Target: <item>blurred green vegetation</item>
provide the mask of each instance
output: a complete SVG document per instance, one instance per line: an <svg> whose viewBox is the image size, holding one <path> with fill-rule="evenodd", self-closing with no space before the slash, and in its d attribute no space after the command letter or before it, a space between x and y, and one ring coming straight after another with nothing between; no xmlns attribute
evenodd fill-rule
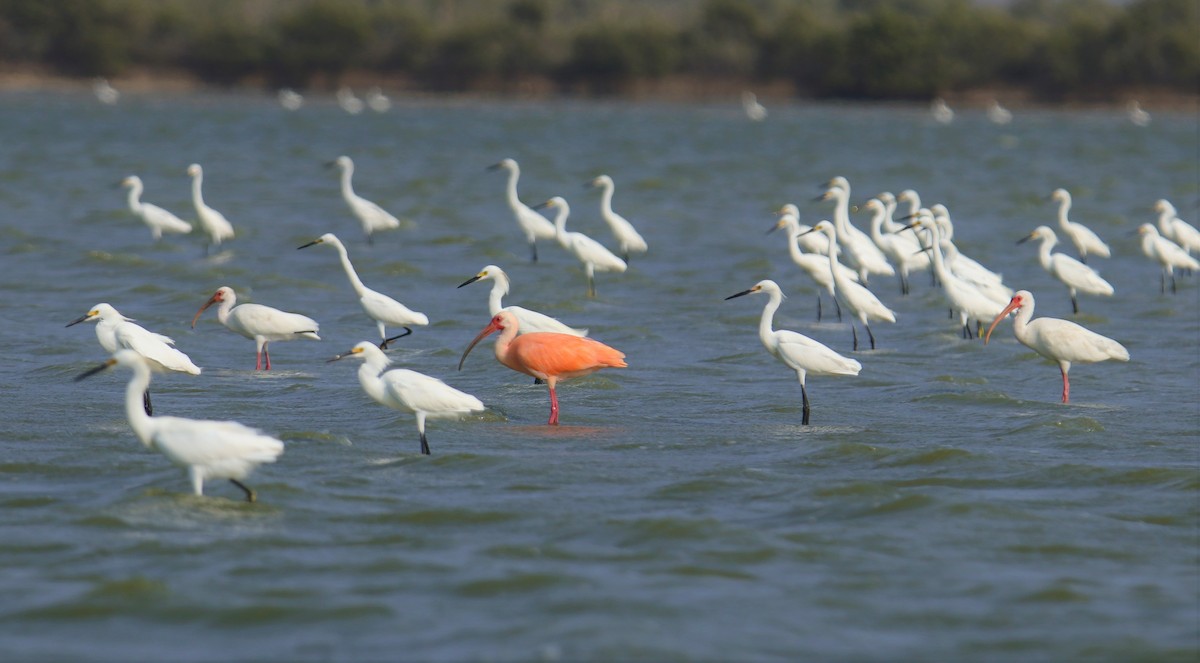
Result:
<svg viewBox="0 0 1200 663"><path fill-rule="evenodd" d="M786 81L803 96L866 99L915 99L982 88L1020 88L1040 100L1110 99L1130 88L1153 88L1195 94L1200 85L1200 8L1198 0L1013 0L1004 4L949 0L0 0L0 66L36 65L69 76L118 76L134 69L189 73L213 85L334 86L348 71L402 77L413 87L437 91L512 90L537 78L567 93L620 94L638 83L674 76L758 85Z"/></svg>

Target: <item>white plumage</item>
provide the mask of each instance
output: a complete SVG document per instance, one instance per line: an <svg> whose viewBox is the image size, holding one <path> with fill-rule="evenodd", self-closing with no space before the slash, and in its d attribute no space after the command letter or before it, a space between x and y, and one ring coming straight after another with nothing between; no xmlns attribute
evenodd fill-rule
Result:
<svg viewBox="0 0 1200 663"><path fill-rule="evenodd" d="M363 362L358 371L358 378L363 389L374 401L391 408L415 413L420 439L421 454L430 454L425 431L426 417L453 417L484 410L485 406L478 398L449 386L441 380L409 369L389 369L390 361L384 352L371 343L363 341L349 351L332 358L331 362L347 357L360 358Z"/></svg>
<svg viewBox="0 0 1200 663"><path fill-rule="evenodd" d="M1051 198L1059 203L1058 217L1059 227L1076 248L1082 262L1086 263L1088 255L1096 255L1107 258L1111 256L1110 248L1097 234L1084 225L1068 220L1068 214L1072 204L1072 198L1069 192L1059 187L1052 193Z"/></svg>
<svg viewBox="0 0 1200 663"><path fill-rule="evenodd" d="M256 370L261 369L264 356L266 360L265 370L270 370L271 365L268 346L269 342L294 340L302 338L320 340L318 323L313 319L303 315L281 311L271 307L249 303L236 306L236 295L231 288L224 286L217 290L195 315L192 322L193 328L202 313L214 303L219 303L218 320L230 330L256 342Z"/></svg>
<svg viewBox="0 0 1200 663"><path fill-rule="evenodd" d="M127 201L130 210L148 226L155 241L161 239L163 233L185 234L192 232L192 226L172 213L154 204L143 202L140 199L145 186L139 176L132 175L122 179L121 186L129 189Z"/></svg>
<svg viewBox="0 0 1200 663"><path fill-rule="evenodd" d="M424 326L429 324L429 319L424 313L416 312L394 299L384 294L366 287L358 275L349 258L344 244L332 233L326 233L319 238L297 248L301 249L320 244L327 244L335 248L347 277L358 297L360 305L366 314L377 323L381 340L380 347L386 349L389 342L412 333L410 326ZM399 326L406 330L404 334L389 338L386 333L386 325Z"/></svg>
<svg viewBox="0 0 1200 663"><path fill-rule="evenodd" d="M941 229L927 214L923 213L911 224L915 227L930 230L933 239L930 250L935 273L942 285L942 292L947 299L951 308L958 313L963 338L971 338L970 322L976 322L977 329L983 322L992 320L1004 308L1005 304L996 302L970 282L955 275L946 265L942 252L942 247L954 245L941 240Z"/></svg>
<svg viewBox="0 0 1200 663"><path fill-rule="evenodd" d="M835 285L835 295L844 307L848 308L853 316L857 317L868 333L870 341L871 349L875 349L875 340L869 326L869 320L882 320L895 323L895 313L889 309L869 290L863 285L852 281L839 274L839 263L837 258L838 236L834 224L824 220L817 223L809 232L822 232L830 239L830 249L828 257ZM857 351L857 334L852 323L853 349Z"/></svg>
<svg viewBox="0 0 1200 663"><path fill-rule="evenodd" d="M778 284L771 280L763 280L750 289L728 296L726 300L750 294L766 293L770 298L764 307L759 326L760 339L769 353L796 372L802 389L803 414L802 425L809 424L810 406L806 391L806 375L811 372L815 375L858 375L862 367L858 361L843 356L824 345L802 334L793 331L773 329L773 317L780 306L784 296Z"/></svg>
<svg viewBox="0 0 1200 663"><path fill-rule="evenodd" d="M895 275L895 270L881 250L875 245L870 236L853 226L849 220L849 205L850 185L844 177L838 176L829 181L827 191L818 200L835 200L834 218L833 223L837 231L837 241L846 254L849 265L859 273L860 283L867 284L870 273L890 276Z"/></svg>
<svg viewBox="0 0 1200 663"><path fill-rule="evenodd" d="M504 307L501 300L510 290L510 281L505 271L495 265L487 265L474 276L460 284L458 288L483 280L492 280L493 284L489 297L489 315L493 317L503 310L507 310L517 317L519 325L518 334L534 332L553 332L585 337L589 330L573 328L550 316L515 305Z"/></svg>
<svg viewBox="0 0 1200 663"><path fill-rule="evenodd" d="M517 185L520 175L520 169L518 163L509 157L489 166L488 170L504 169L509 173L506 188L506 201L531 250L531 259L533 263L537 261L536 240L551 240L556 238L556 231L554 225L543 216L528 206L521 202L517 194Z"/></svg>
<svg viewBox="0 0 1200 663"><path fill-rule="evenodd" d="M1156 228L1151 224L1147 223L1139 225L1138 232L1141 237L1141 250L1146 257L1159 264L1162 270L1160 278L1160 292L1165 292L1165 283L1168 276L1171 282L1171 293L1176 292L1176 283L1174 275L1174 268L1188 269L1193 271L1200 270L1200 262L1191 256L1182 248L1170 240L1161 236Z"/></svg>
<svg viewBox="0 0 1200 663"><path fill-rule="evenodd" d="M151 364L134 350L122 349L102 365L79 376L79 380L115 365L130 368L134 372L127 386L125 397L125 409L130 424L139 440L147 447L161 453L176 465L186 469L195 494L202 495L204 482L209 479L228 479L243 491L248 502L256 501L256 493L241 482L260 464L274 462L285 448L282 442L259 431L234 421L197 420L178 417L150 417L141 406L141 398L151 382Z"/></svg>
<svg viewBox="0 0 1200 663"><path fill-rule="evenodd" d="M1039 249L1039 260L1044 270L1064 284L1068 288L1074 313L1078 313L1077 292L1094 295L1109 296L1114 294L1114 287L1101 277L1094 269L1063 253L1051 253L1052 248L1057 244L1058 240L1053 230L1047 226L1040 226L1017 243L1021 243L1030 240L1037 239L1041 241Z"/></svg>
<svg viewBox="0 0 1200 663"><path fill-rule="evenodd" d="M218 246L225 240L233 239L235 235L233 227L223 214L205 204L202 193L203 171L199 164L192 164L187 168L187 173L192 179L192 198L199 225L209 238L209 244Z"/></svg>
<svg viewBox="0 0 1200 663"><path fill-rule="evenodd" d="M793 214L784 213L769 232L779 229L785 229L785 239L791 260L807 274L818 286L827 290L837 306L836 291L828 258L825 254L805 253L800 243L801 235L812 228L801 225ZM839 263L837 268L846 279L857 282L859 277L857 273ZM818 322L821 318L821 298L818 290ZM826 238L825 245L828 251L828 239ZM840 320L840 306L837 313Z"/></svg>
<svg viewBox="0 0 1200 663"><path fill-rule="evenodd" d="M607 272L612 271L623 273L627 268L625 261L618 257L597 241L582 233L566 231L565 224L571 208L562 197L555 197L538 206L557 209L554 222L557 240L560 245L584 264L588 285L588 295L593 298L596 294L594 282L595 272Z"/></svg>
<svg viewBox="0 0 1200 663"><path fill-rule="evenodd" d="M601 216L610 229L617 241L623 259L628 263L631 252L644 253L648 248L647 243L630 222L612 209L612 199L615 188L615 184L610 176L602 174L589 181L589 186L602 188L601 203Z"/></svg>
<svg viewBox="0 0 1200 663"><path fill-rule="evenodd" d="M338 157L332 164L340 169L340 183L342 196L352 212L358 219L369 242L373 242L373 234L377 232L395 229L401 227L401 221L378 205L356 194L352 186L352 178L354 171L353 161L347 156Z"/></svg>
<svg viewBox="0 0 1200 663"><path fill-rule="evenodd" d="M1154 211L1159 214L1158 222L1161 235L1177 244L1188 253L1200 253L1200 231L1190 224L1178 218L1176 209L1168 200L1160 199L1154 204Z"/></svg>
<svg viewBox="0 0 1200 663"><path fill-rule="evenodd" d="M985 336L985 345L996 325L1013 310L1018 310L1013 325L1017 340L1042 356L1059 364L1063 384L1062 403L1069 403L1069 383L1068 374L1072 363L1093 363L1107 360L1128 361L1130 357L1129 353L1120 343L1089 330L1073 322L1054 318L1042 318L1031 321L1035 303L1030 291L1022 290L1016 292L1008 306L994 319Z"/></svg>

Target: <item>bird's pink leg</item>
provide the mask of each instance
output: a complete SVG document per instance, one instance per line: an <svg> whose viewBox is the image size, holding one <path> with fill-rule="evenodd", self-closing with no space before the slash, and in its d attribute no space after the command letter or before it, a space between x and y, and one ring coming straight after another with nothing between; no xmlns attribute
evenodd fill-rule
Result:
<svg viewBox="0 0 1200 663"><path fill-rule="evenodd" d="M558 403L554 384L552 381L549 386L549 390L551 405L550 417L547 425L559 425L558 416Z"/></svg>
<svg viewBox="0 0 1200 663"><path fill-rule="evenodd" d="M1068 375L1067 371L1059 367L1062 374L1063 383L1062 400L1063 404L1069 403L1069 382Z"/></svg>
<svg viewBox="0 0 1200 663"><path fill-rule="evenodd" d="M264 343L263 349L263 353L265 357L265 370L271 370L271 363L269 353L269 346Z"/></svg>
<svg viewBox="0 0 1200 663"><path fill-rule="evenodd" d="M256 371L261 370L261 349L256 352Z"/></svg>

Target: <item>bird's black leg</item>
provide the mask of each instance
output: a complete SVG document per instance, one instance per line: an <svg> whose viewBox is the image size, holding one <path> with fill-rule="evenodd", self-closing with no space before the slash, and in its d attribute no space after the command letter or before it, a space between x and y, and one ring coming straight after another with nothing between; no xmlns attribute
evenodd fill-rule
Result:
<svg viewBox="0 0 1200 663"><path fill-rule="evenodd" d="M231 478L230 481L236 486L244 492L247 503L255 503L257 498L255 491L254 491L240 481Z"/></svg>
<svg viewBox="0 0 1200 663"><path fill-rule="evenodd" d="M1176 294L1177 292L1176 281L1174 274L1172 272L1171 277L1171 290L1172 294Z"/></svg>
<svg viewBox="0 0 1200 663"><path fill-rule="evenodd" d="M840 308L840 304L835 295L835 306L838 322L842 321L842 313Z"/></svg>
<svg viewBox="0 0 1200 663"><path fill-rule="evenodd" d="M421 454L426 455L431 455L430 447L429 447L425 433L421 432L420 436Z"/></svg>
<svg viewBox="0 0 1200 663"><path fill-rule="evenodd" d="M803 406L802 425L809 425L810 415L810 405L804 385L802 383L802 398Z"/></svg>
<svg viewBox="0 0 1200 663"><path fill-rule="evenodd" d="M594 277L588 275L588 296L592 298L596 297L596 292L594 282Z"/></svg>
<svg viewBox="0 0 1200 663"><path fill-rule="evenodd" d="M822 299L820 293L818 293L817 321L820 322L822 315Z"/></svg>
<svg viewBox="0 0 1200 663"><path fill-rule="evenodd" d="M150 393L148 389L146 389L143 394L143 403L144 409L147 415L152 416L153 414L153 409L150 397Z"/></svg>
<svg viewBox="0 0 1200 663"><path fill-rule="evenodd" d="M901 292L902 296L909 294L909 286L906 278L904 274L900 274L900 280Z"/></svg>
<svg viewBox="0 0 1200 663"><path fill-rule="evenodd" d="M406 331L403 333L389 338L385 338L381 343L380 348L384 350L388 349L388 344L393 341L404 337L413 333L409 327L402 327Z"/></svg>
<svg viewBox="0 0 1200 663"><path fill-rule="evenodd" d="M864 325L865 329L866 329L869 336L871 349L874 350L876 346L875 345L875 340L871 331L868 325Z"/></svg>
<svg viewBox="0 0 1200 663"><path fill-rule="evenodd" d="M1072 294L1071 299L1074 314L1079 314L1079 309L1076 297Z"/></svg>
<svg viewBox="0 0 1200 663"><path fill-rule="evenodd" d="M530 242L529 246L531 251L531 262L534 263L538 262L538 255L537 251L536 242Z"/></svg>
<svg viewBox="0 0 1200 663"><path fill-rule="evenodd" d="M977 320L975 335L976 338L982 338L983 334L982 335L981 321Z"/></svg>
<svg viewBox="0 0 1200 663"><path fill-rule="evenodd" d="M851 322L853 342L853 350L857 352L857 345L858 345L856 329Z"/></svg>
<svg viewBox="0 0 1200 663"><path fill-rule="evenodd" d="M1166 290L1165 289L1165 273L1160 272L1160 294L1165 294Z"/></svg>
<svg viewBox="0 0 1200 663"><path fill-rule="evenodd" d="M628 251L624 252L622 257L624 261L625 261L627 266L630 264L630 255Z"/></svg>

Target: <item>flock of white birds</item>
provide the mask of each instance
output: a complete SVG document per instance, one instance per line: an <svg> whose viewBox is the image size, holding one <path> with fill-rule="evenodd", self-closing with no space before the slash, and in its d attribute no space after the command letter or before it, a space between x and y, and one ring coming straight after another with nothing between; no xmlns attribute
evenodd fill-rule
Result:
<svg viewBox="0 0 1200 663"><path fill-rule="evenodd" d="M999 274L965 255L954 243L954 225L944 204L925 207L915 190L875 195L860 207L871 215L868 233L850 223L851 191L847 178L834 177L817 200L834 202L832 219L801 225L796 205L783 205L771 230L783 230L789 257L819 290L829 293L840 321L845 310L852 332L852 350L859 350L857 323L866 332L870 348L877 347L871 322L896 322L896 315L870 288L871 277L898 276L902 296L909 293L912 275L929 270L965 338L981 337L986 342L997 325L1013 313L1016 339L1060 366L1063 402L1068 403L1070 365L1108 360L1129 361L1129 352L1117 342L1064 319L1033 318L1034 298L1028 290L1013 291ZM173 371L196 375L202 371L167 337L144 329L103 302L66 326L95 321L97 338L111 359L78 379L117 365L133 370L125 401L127 417L139 440L187 470L195 493L201 495L205 479L229 479L253 502L256 494L241 481L259 464L272 462L284 451L281 441L238 423L153 416L149 390L152 372ZM485 409L482 401L428 375L391 367L385 351L391 342L429 323L429 317L362 283L340 238L329 232L299 248L326 245L334 249L365 314L378 325L379 344L364 342L329 361L352 357L363 361L358 373L362 389L381 405L415 413L422 453L430 453L425 431L426 417L456 416ZM517 195L521 169L514 159L503 159L488 168L507 173L505 199L536 263L539 241L556 243L583 264L589 296L594 296L596 272L625 272L632 255L648 251L648 245L632 223L613 210L614 180L604 174L586 183L601 190L600 213L615 238L617 253L587 235L565 229L571 208L560 196L531 207ZM1018 242L1039 241L1037 259L1046 272L1067 287L1075 314L1079 312L1078 295L1112 296L1116 290L1086 261L1112 256L1109 246L1093 231L1068 217L1073 199L1065 189L1056 189L1049 198L1058 204L1057 229L1041 224ZM758 336L769 353L796 373L801 386L804 425L810 421L807 375L858 375L863 365L800 333L772 328L785 294L774 280L764 280L725 299L754 294L767 294ZM319 338L319 324L310 317L257 304L237 304L233 289L222 286L197 312L191 326L214 304L221 324L256 343L256 369L271 369L270 342ZM129 209L147 226L156 242L165 234L203 233L210 249L236 237L226 216L204 203L202 166L193 163L185 170L192 179L195 226L163 208L143 201L144 185L135 174L124 179ZM1200 271L1200 230L1179 218L1172 203L1161 199L1153 205L1159 221L1138 226L1143 254L1161 268L1160 291L1176 292L1175 270ZM500 266L488 265L458 287L490 279L489 312L494 316L506 311L518 320L521 333L546 331L584 337L588 332L536 311L502 304L511 282ZM376 233L400 228L405 222L352 190L354 163L342 155L327 165L339 169L342 196L370 242ZM759 122L767 113L750 92L742 98L748 116ZM932 107L938 121L951 121L954 112L943 102ZM988 110L994 122L1007 122L1012 116L997 104ZM1062 233L1079 258L1054 250ZM298 108L303 99L285 90L279 102ZM368 96L375 111L386 110L386 97ZM903 217L896 214L901 202L909 207ZM389 337L388 326L404 332ZM823 314L818 294L817 318ZM552 222L538 210L553 214Z"/></svg>

